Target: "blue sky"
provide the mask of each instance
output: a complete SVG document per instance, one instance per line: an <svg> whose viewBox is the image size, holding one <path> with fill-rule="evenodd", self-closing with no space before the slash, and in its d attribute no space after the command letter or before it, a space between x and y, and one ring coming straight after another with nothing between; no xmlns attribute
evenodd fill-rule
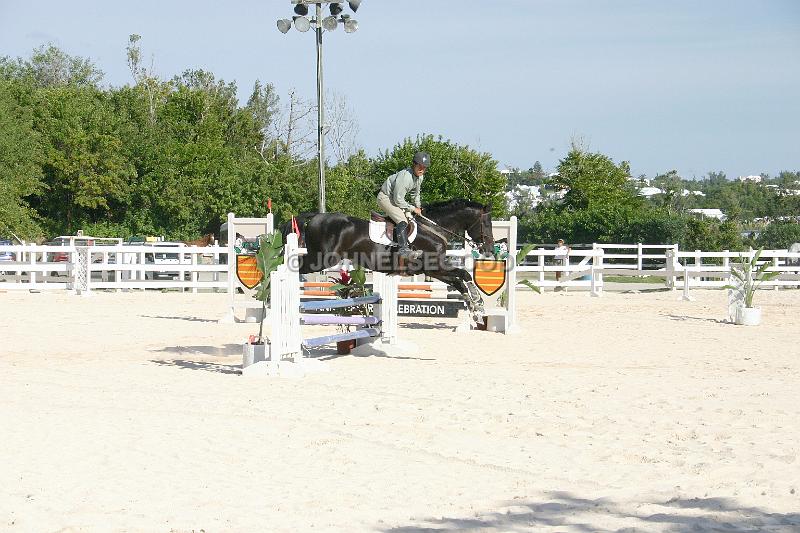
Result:
<svg viewBox="0 0 800 533"><path fill-rule="evenodd" d="M372 156L417 133L432 133L492 154L501 165L528 168L537 160L551 170L565 154L572 139L580 138L591 149L631 163L633 173L653 175L675 168L683 177L701 177L711 170L723 170L729 177L782 170L800 170L800 0L509 0L503 1L363 0L357 16L360 31L347 35L340 29L324 36L325 87L345 95L360 124L358 143ZM312 32L280 34L275 21L293 14L290 0L168 1L141 0L134 2L0 0L0 55L28 57L34 48L50 41L70 54L91 58L106 74L105 83L117 86L131 82L124 55L129 33L141 34L144 56L154 56L155 73L166 79L189 68L202 68L238 85L241 98L246 98L256 78L272 83L283 97L291 87L308 100L315 97L315 52Z"/></svg>

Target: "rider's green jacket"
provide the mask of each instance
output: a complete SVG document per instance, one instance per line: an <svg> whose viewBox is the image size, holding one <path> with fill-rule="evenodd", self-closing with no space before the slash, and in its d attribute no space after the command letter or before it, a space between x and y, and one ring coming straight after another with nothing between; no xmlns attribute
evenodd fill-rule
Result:
<svg viewBox="0 0 800 533"><path fill-rule="evenodd" d="M411 210L415 207L421 207L420 192L423 176L415 177L410 168L406 168L388 177L379 190L388 196L393 204L404 210ZM413 189L414 193L413 206L406 201L406 195Z"/></svg>

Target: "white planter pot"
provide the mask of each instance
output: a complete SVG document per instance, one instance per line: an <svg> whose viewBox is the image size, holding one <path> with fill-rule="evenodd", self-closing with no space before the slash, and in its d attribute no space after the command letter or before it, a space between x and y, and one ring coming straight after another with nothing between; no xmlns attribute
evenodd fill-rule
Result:
<svg viewBox="0 0 800 533"><path fill-rule="evenodd" d="M735 323L741 325L748 325L752 326L759 325L761 321L761 308L750 308L741 306L736 309Z"/></svg>
<svg viewBox="0 0 800 533"><path fill-rule="evenodd" d="M243 344L243 362L242 367L245 368L260 361L266 361L266 344L251 344L247 342Z"/></svg>

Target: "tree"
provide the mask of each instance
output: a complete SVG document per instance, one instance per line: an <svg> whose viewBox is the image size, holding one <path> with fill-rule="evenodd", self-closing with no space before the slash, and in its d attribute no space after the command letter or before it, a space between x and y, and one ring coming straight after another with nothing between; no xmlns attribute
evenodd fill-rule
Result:
<svg viewBox="0 0 800 533"><path fill-rule="evenodd" d="M0 81L0 236L16 235L22 238L33 238L40 235L39 216L28 204L27 198L42 192L44 188L41 178L41 167L43 156L40 136L33 128L33 115L30 109L20 106L15 99L9 82Z"/></svg>
<svg viewBox="0 0 800 533"><path fill-rule="evenodd" d="M142 66L141 51L139 44L141 37L136 34L129 35L129 43L126 49L128 65L137 87L146 94L148 102L148 115L150 123L153 124L156 119L156 108L160 91L160 83L158 79L154 74L153 64L154 60L151 55L151 63L149 68Z"/></svg>
<svg viewBox="0 0 800 533"><path fill-rule="evenodd" d="M97 218L113 218L115 205L127 204L128 182L134 175L134 167L122 152L123 139L121 123L104 94L93 88L63 87L46 90L42 95L42 105L37 111L36 128L42 135L45 144L46 160L43 167L48 194L37 197L37 204L41 214L55 221L54 228L72 233L85 221Z"/></svg>
<svg viewBox="0 0 800 533"><path fill-rule="evenodd" d="M261 85L261 81L257 79L254 84L253 90L247 102L247 109L252 113L261 135L260 143L256 148L260 156L263 160L267 160L267 151L271 148L273 159L276 155L276 138L272 135L271 130L272 125L279 110L279 98L272 84Z"/></svg>
<svg viewBox="0 0 800 533"><path fill-rule="evenodd" d="M678 174L676 170L671 170L666 173L656 176L653 180L653 185L661 189L663 192L657 195L654 199L660 207L664 208L669 213L680 213L685 212L687 204L687 197L683 196L684 186L684 182Z"/></svg>
<svg viewBox="0 0 800 533"><path fill-rule="evenodd" d="M23 60L19 58L15 60L5 57L0 59L0 76L7 79L23 79L28 81L38 88L47 88L68 86L97 88L103 77L103 73L89 59L71 56L52 44L35 48L29 60Z"/></svg>
<svg viewBox="0 0 800 533"><path fill-rule="evenodd" d="M414 140L406 139L397 145L390 151L381 153L376 160L372 175L374 191L378 189L385 178L401 169L410 166L414 154L421 150L431 153L431 165L425 175L422 186L423 203L430 203L458 198L463 198L490 204L496 217L505 215L505 178L497 169L497 163L490 154L477 152L466 146L459 146L441 137L435 138L431 135L421 135Z"/></svg>
<svg viewBox="0 0 800 533"><path fill-rule="evenodd" d="M624 161L617 166L605 155L587 152L573 144L572 148L565 158L560 161L556 175L552 177L550 182L555 188L566 192L563 203L563 208L576 210L612 207L628 207L641 204L627 178L630 174L629 164Z"/></svg>
<svg viewBox="0 0 800 533"><path fill-rule="evenodd" d="M333 155L337 161L345 161L357 152L358 148L355 139L359 130L359 126L345 96L339 93L333 92L330 96L326 96L325 103L326 143L331 146Z"/></svg>

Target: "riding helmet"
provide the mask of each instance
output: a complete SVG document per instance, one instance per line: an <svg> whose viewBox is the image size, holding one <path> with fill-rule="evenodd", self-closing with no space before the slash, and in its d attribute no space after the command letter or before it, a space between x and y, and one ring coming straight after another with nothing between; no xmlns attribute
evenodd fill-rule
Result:
<svg viewBox="0 0 800 533"><path fill-rule="evenodd" d="M420 165L427 167L426 168L430 166L430 153L420 151L415 154L413 159L413 163Z"/></svg>

